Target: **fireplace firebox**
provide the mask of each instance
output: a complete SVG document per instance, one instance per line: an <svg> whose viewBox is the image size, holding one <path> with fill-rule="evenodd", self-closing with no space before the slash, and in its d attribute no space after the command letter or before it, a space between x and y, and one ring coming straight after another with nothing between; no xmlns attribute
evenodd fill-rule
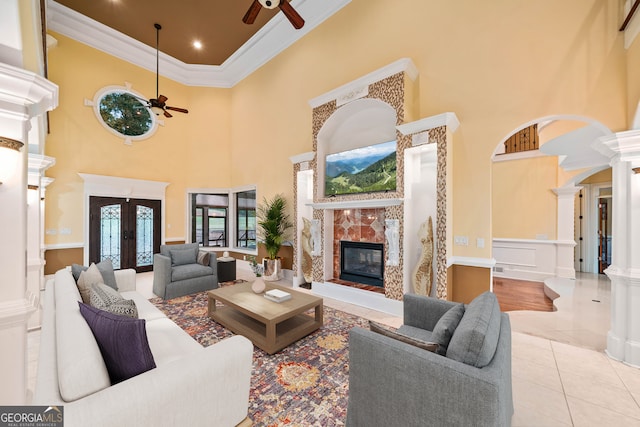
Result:
<svg viewBox="0 0 640 427"><path fill-rule="evenodd" d="M380 243L345 241L340 241L340 279L384 288L384 244Z"/></svg>

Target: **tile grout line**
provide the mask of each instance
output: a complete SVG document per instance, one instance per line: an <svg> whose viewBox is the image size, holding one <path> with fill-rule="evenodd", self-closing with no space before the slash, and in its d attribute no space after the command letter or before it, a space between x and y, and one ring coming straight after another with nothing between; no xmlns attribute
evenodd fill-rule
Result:
<svg viewBox="0 0 640 427"><path fill-rule="evenodd" d="M573 415L570 406L568 402L567 392L565 388L562 376L560 373L560 368L559 368L556 356L556 352L552 343L550 342L551 351L553 356L554 361L560 382L566 405L571 422L572 427L576 425L573 419Z"/></svg>

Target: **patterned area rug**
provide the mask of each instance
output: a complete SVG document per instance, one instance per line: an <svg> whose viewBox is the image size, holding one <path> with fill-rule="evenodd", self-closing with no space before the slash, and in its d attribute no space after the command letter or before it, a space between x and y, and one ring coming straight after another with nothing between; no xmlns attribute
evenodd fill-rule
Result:
<svg viewBox="0 0 640 427"><path fill-rule="evenodd" d="M345 422L348 397L348 332L355 326L368 327L368 320L324 306L324 327L271 356L254 345L254 353L249 406L249 415L255 426L343 426ZM207 317L207 292L195 294L164 301L160 297L149 300L203 346L208 346L234 334Z"/></svg>

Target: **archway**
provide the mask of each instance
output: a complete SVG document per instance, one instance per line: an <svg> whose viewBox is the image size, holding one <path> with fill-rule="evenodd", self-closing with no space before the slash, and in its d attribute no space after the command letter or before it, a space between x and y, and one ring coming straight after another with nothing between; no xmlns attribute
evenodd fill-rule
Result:
<svg viewBox="0 0 640 427"><path fill-rule="evenodd" d="M575 278L574 251L575 241L574 230L575 198L580 188L575 185L586 177L607 167L608 159L592 147L594 140L613 133L601 123L588 117L573 115L554 115L539 118L523 124L506 135L492 152L492 250L496 263L496 277L541 281L553 276ZM522 152L505 154L504 143L514 134L535 124L539 132L540 149Z"/></svg>

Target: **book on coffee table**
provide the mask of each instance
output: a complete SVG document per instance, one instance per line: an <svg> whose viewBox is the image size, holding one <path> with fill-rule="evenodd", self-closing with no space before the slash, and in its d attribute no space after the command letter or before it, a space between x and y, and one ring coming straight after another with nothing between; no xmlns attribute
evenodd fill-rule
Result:
<svg viewBox="0 0 640 427"><path fill-rule="evenodd" d="M265 292L264 297L272 301L277 302L282 302L291 299L291 295L287 292L276 289L272 289L270 290Z"/></svg>

